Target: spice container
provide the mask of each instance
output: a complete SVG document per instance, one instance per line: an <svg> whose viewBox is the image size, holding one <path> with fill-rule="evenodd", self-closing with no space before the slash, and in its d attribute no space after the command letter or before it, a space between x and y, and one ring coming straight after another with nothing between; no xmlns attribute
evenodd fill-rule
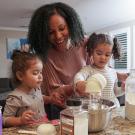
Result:
<svg viewBox="0 0 135 135"><path fill-rule="evenodd" d="M62 111L61 111L60 115L61 127L61 135L88 135L88 113L87 111L82 109L81 104L82 103L81 100L75 99L71 99L67 100L67 108Z"/></svg>
<svg viewBox="0 0 135 135"><path fill-rule="evenodd" d="M131 69L131 70L130 74L126 80L125 85L125 117L131 121L135 122L135 69Z"/></svg>

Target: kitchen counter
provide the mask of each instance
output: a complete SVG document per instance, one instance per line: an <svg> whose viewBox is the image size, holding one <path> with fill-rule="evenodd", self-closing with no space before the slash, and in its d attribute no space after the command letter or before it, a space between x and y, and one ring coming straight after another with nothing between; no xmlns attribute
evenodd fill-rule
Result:
<svg viewBox="0 0 135 135"><path fill-rule="evenodd" d="M129 121L126 119L125 118L125 108L123 107L119 107L121 108L115 109L113 111L112 116L112 120L106 129L100 132L96 133L91 133L88 135L135 135L135 123L133 123ZM3 134L1 135L31 135L29 134L21 134L17 132L21 129L23 129L32 131L36 131L37 126L32 126L30 127L17 127L7 128L3 128Z"/></svg>

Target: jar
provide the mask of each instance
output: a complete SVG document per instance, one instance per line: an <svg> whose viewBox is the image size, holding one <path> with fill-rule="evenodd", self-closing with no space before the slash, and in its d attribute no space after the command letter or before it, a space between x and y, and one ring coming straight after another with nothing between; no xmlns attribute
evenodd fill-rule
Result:
<svg viewBox="0 0 135 135"><path fill-rule="evenodd" d="M125 85L125 117L131 121L135 122L135 69L131 69L131 70L130 74L126 80Z"/></svg>
<svg viewBox="0 0 135 135"><path fill-rule="evenodd" d="M82 109L81 104L82 103L81 100L72 99L68 99L66 103L67 103L67 108L60 112L60 116L61 128L61 135L88 135L88 113L87 111Z"/></svg>

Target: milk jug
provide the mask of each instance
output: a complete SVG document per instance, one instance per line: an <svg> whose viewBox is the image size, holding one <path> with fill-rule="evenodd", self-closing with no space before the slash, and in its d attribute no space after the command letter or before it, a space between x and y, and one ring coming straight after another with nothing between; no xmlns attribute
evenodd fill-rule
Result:
<svg viewBox="0 0 135 135"><path fill-rule="evenodd" d="M130 74L126 80L125 85L125 117L129 120L135 122L135 69L131 69L131 70Z"/></svg>

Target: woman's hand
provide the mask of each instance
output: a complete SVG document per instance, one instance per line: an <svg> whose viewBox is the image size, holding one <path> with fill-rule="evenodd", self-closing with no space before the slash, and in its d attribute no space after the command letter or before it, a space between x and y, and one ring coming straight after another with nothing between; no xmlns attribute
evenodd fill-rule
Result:
<svg viewBox="0 0 135 135"><path fill-rule="evenodd" d="M121 82L126 80L128 76L128 73L118 73L117 71L117 76L119 81L121 81Z"/></svg>
<svg viewBox="0 0 135 135"><path fill-rule="evenodd" d="M59 93L58 91L54 91L50 96L51 100L52 103L62 107L65 107L65 104L66 98L64 94L65 93Z"/></svg>
<svg viewBox="0 0 135 135"><path fill-rule="evenodd" d="M59 106L65 108L65 102L67 99L67 98L71 96L73 92L73 86L71 85L63 85L55 89L54 90L50 95L51 96L47 96L43 95L43 97L45 104L51 103Z"/></svg>
<svg viewBox="0 0 135 135"><path fill-rule="evenodd" d="M66 98L58 92L56 91L53 92L49 95L51 96L47 96L43 95L44 103L47 104L53 104L57 105L61 107L65 107L65 100Z"/></svg>

